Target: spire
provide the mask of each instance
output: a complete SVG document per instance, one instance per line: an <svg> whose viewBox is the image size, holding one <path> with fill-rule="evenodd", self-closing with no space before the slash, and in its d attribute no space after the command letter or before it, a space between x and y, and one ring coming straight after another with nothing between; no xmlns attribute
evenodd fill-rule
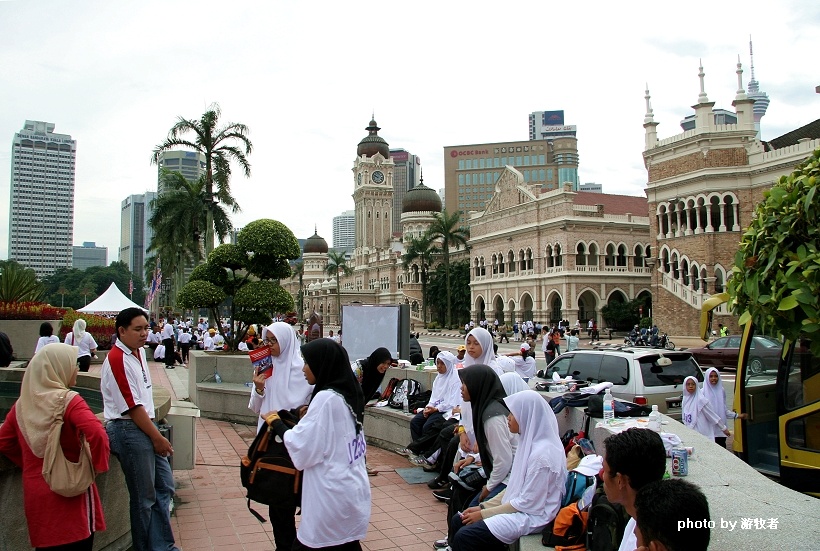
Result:
<svg viewBox="0 0 820 551"><path fill-rule="evenodd" d="M708 103L709 101L707 96L705 92L705 84L704 79L705 75L702 63L702 59L698 61L700 63L698 76L700 81L700 93L698 97L698 103L701 104Z"/></svg>
<svg viewBox="0 0 820 551"><path fill-rule="evenodd" d="M644 124L650 123L654 122L654 118L653 111L651 107L651 103L650 101L651 97L649 93L648 84L646 82L645 96L646 108L646 112L644 122Z"/></svg>
<svg viewBox="0 0 820 551"><path fill-rule="evenodd" d="M736 71L738 84L738 88L736 94L735 101L746 100L747 98L746 94L743 87L742 80L742 72L743 74L742 65L740 59L740 55L738 55L738 61L736 67Z"/></svg>
<svg viewBox="0 0 820 551"><path fill-rule="evenodd" d="M424 185L423 180L423 168L420 168L420 186L422 186Z"/></svg>
<svg viewBox="0 0 820 551"><path fill-rule="evenodd" d="M760 90L759 84L755 77L754 70L752 41L750 34L749 48L750 54L751 76L748 85L748 98L754 100L753 110L755 126L760 132L760 121L766 113L770 101L767 94Z"/></svg>

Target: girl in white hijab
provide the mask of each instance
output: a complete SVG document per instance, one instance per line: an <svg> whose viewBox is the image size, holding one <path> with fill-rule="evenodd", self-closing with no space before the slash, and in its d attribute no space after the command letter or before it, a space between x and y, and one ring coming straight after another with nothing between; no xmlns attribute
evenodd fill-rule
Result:
<svg viewBox="0 0 820 551"><path fill-rule="evenodd" d="M85 319L79 318L74 322L73 331L67 334L64 341L67 344L77 347L77 361L80 372L89 372L91 358L96 356L97 344L93 337L86 330L87 325Z"/></svg>
<svg viewBox="0 0 820 551"><path fill-rule="evenodd" d="M739 414L729 409L726 404L726 395L719 372L715 367L707 369L701 391L708 398L712 411L718 415L723 426L727 426L727 419L747 418L747 414ZM723 431L720 431L718 425L713 426L714 439L717 444L725 448L726 444L726 437Z"/></svg>
<svg viewBox="0 0 820 551"><path fill-rule="evenodd" d="M529 386L517 372L506 372L500 376L501 383L508 397L509 396L525 390L529 390Z"/></svg>
<svg viewBox="0 0 820 551"><path fill-rule="evenodd" d="M439 353L436 357L437 368L439 361L444 365L444 374L440 370L433 382L430 400L426 407L433 408L443 414L445 419L449 419L452 415L452 409L461 403L461 381L456 368L457 358L450 352L445 351Z"/></svg>
<svg viewBox="0 0 820 551"><path fill-rule="evenodd" d="M506 490L497 496L463 512L460 518L455 515L451 522L462 523L451 542L452 551L462 551L467 548L461 543L468 540L474 548L476 541L481 541L480 549L496 549L512 543L522 536L540 532L558 513L563 495L566 476L566 459L561 445L557 420L551 409L541 395L531 390L523 390L504 399L510 413L508 420L511 432L519 434L519 441Z"/></svg>
<svg viewBox="0 0 820 551"><path fill-rule="evenodd" d="M482 364L487 365L500 376L503 372L497 361L493 346L494 342L492 336L487 330L480 327L476 327L469 332L465 339L465 344L467 352L462 363L464 368L476 364Z"/></svg>
<svg viewBox="0 0 820 551"><path fill-rule="evenodd" d="M283 322L276 322L262 329L262 339L271 349L272 369L273 373L268 376L254 372L253 382L255 386L251 393L249 408L258 414L285 409L290 410L307 404L314 387L307 382L302 371L304 364L301 354L299 341L290 325ZM261 428L265 421L260 416L257 429Z"/></svg>
<svg viewBox="0 0 820 551"><path fill-rule="evenodd" d="M686 426L695 430L710 439L714 439L714 431L716 426L724 434L728 437L729 431L725 424L717 413L713 410L708 398L698 387L697 381L695 377L689 376L684 381L683 404L683 411L682 420Z"/></svg>

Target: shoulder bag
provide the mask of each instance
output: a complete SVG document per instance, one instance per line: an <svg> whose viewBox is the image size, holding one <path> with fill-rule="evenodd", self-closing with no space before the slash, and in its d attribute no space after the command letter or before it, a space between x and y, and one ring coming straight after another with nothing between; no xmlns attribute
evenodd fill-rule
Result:
<svg viewBox="0 0 820 551"><path fill-rule="evenodd" d="M81 435L80 442L80 450L78 462L74 463L66 459L60 441L64 413L67 406L65 400L68 390L59 399L60 403L56 406L57 412L54 423L49 430L48 438L43 460L42 475L52 491L64 497L74 497L87 491L95 479L95 473L93 467L90 446L86 440L85 435Z"/></svg>

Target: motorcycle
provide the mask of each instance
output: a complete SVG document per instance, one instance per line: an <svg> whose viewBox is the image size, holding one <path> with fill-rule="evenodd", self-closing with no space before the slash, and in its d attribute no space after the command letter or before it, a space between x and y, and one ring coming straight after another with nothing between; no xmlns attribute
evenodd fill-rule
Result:
<svg viewBox="0 0 820 551"><path fill-rule="evenodd" d="M664 331L659 338L657 346L658 348L662 348L668 350L675 350L675 344L669 339L667 334Z"/></svg>
<svg viewBox="0 0 820 551"><path fill-rule="evenodd" d="M630 346L641 347L646 347L650 344L645 340L643 336L639 335L634 338L628 335L624 338L624 345Z"/></svg>

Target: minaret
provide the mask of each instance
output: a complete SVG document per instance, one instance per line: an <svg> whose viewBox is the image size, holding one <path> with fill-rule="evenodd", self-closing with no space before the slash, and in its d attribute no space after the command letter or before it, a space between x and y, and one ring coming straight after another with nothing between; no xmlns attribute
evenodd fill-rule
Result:
<svg viewBox="0 0 820 551"><path fill-rule="evenodd" d="M655 147L657 142L657 127L659 123L654 121L654 116L650 101L651 97L649 93L648 84L647 82L645 91L646 111L643 127L645 128L645 151Z"/></svg>
<svg viewBox="0 0 820 551"><path fill-rule="evenodd" d="M765 92L760 91L759 82L755 79L753 57L752 39L751 41L751 35L749 44L750 54L751 78L748 84L748 97L755 101L753 108L754 122L756 130L758 134L758 140L760 137L760 121L766 113L770 100Z"/></svg>
<svg viewBox="0 0 820 551"><path fill-rule="evenodd" d="M749 130L755 129L753 114L753 110L754 100L748 97L744 90L742 82L742 65L740 61L740 57L738 54L738 60L736 68L738 87L735 98L732 104L736 109L738 129Z"/></svg>
<svg viewBox="0 0 820 551"><path fill-rule="evenodd" d="M704 132L708 132L714 127L714 115L712 109L715 105L714 102L710 102L705 91L705 75L703 66L701 60L698 73L700 84L700 91L697 104L692 106L695 111L695 131L699 133Z"/></svg>

